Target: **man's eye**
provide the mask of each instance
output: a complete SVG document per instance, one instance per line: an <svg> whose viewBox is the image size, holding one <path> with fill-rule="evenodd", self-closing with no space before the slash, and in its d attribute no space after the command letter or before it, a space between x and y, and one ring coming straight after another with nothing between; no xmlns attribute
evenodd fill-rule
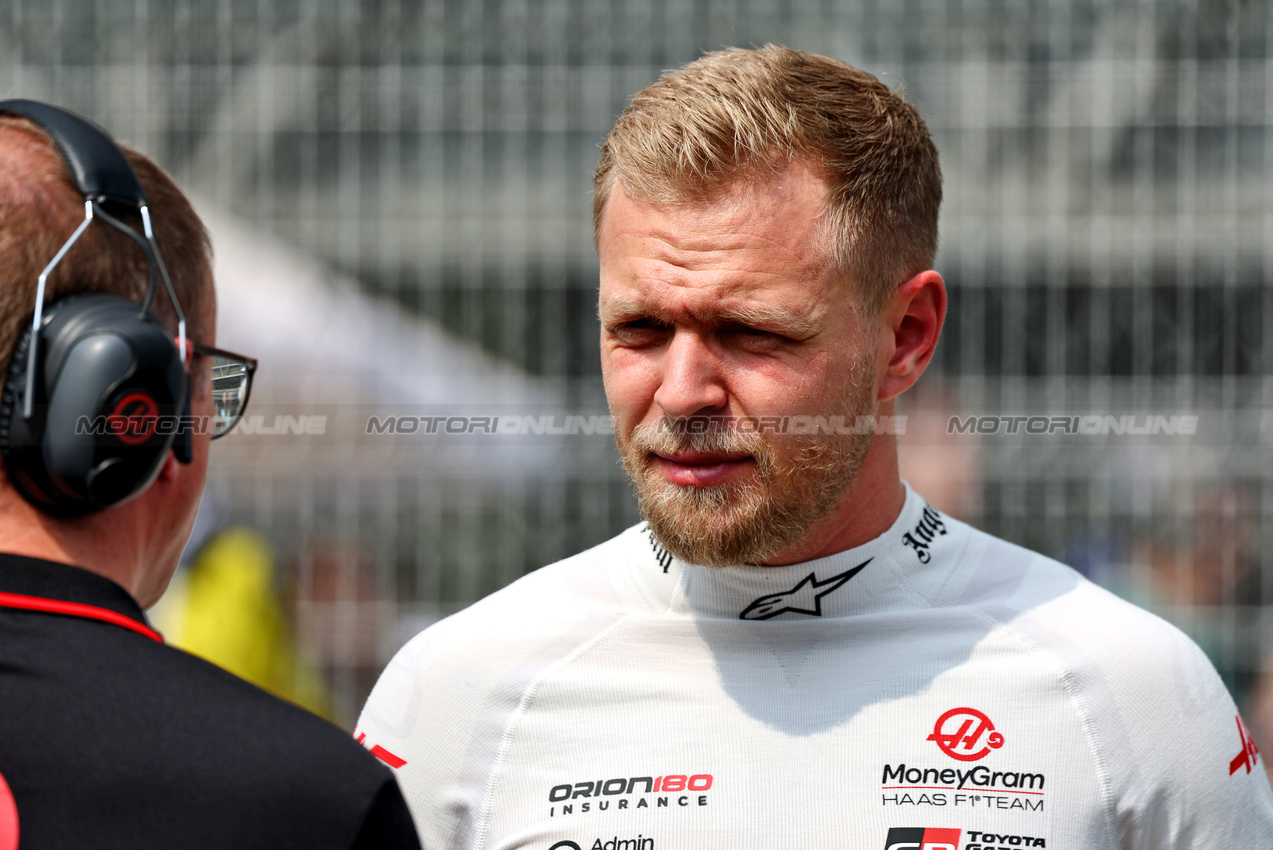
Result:
<svg viewBox="0 0 1273 850"><path fill-rule="evenodd" d="M655 319L638 319L611 325L608 330L611 336L622 342L644 341L660 336L669 330L670 326Z"/></svg>
<svg viewBox="0 0 1273 850"><path fill-rule="evenodd" d="M726 329L725 333L733 336L748 344L767 343L774 343L782 341L786 338L779 334L774 332L743 325L737 325Z"/></svg>

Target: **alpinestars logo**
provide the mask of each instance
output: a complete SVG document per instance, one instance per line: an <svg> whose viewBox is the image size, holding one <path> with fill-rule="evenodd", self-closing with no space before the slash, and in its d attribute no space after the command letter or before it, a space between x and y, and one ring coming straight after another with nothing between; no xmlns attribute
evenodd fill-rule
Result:
<svg viewBox="0 0 1273 850"><path fill-rule="evenodd" d="M868 559L861 564L842 573L819 582L815 573L811 573L789 591L763 596L753 601L740 615L741 620L765 620L787 612L817 616L821 616L821 599L843 586L874 559Z"/></svg>
<svg viewBox="0 0 1273 850"><path fill-rule="evenodd" d="M949 710L940 716L927 740L934 741L946 756L962 761L974 761L983 758L992 750L1004 746L1004 736L995 730L994 725L985 714L973 708L960 707Z"/></svg>
<svg viewBox="0 0 1273 850"><path fill-rule="evenodd" d="M961 830L957 828L890 828L884 850L958 850L960 841Z"/></svg>
<svg viewBox="0 0 1273 850"><path fill-rule="evenodd" d="M1231 776L1244 766L1248 775L1258 763L1259 752L1254 741L1245 728L1240 716L1235 716L1237 727L1242 745L1242 749L1236 757L1230 762L1230 774Z"/></svg>

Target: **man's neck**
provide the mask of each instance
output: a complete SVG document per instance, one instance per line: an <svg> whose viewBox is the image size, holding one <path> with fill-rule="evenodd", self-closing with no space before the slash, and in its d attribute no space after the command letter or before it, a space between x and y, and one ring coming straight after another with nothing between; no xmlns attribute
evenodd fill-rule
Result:
<svg viewBox="0 0 1273 850"><path fill-rule="evenodd" d="M767 566L782 566L818 559L865 544L886 532L899 515L905 503L905 490L898 471L896 442L892 435L878 433L873 439L860 469L828 513L815 523L798 543L781 551L763 563Z"/></svg>
<svg viewBox="0 0 1273 850"><path fill-rule="evenodd" d="M139 602L141 570L139 554L130 543L133 539L124 528L100 515L67 520L44 515L8 487L0 487L0 551L77 566L109 579L122 587Z"/></svg>

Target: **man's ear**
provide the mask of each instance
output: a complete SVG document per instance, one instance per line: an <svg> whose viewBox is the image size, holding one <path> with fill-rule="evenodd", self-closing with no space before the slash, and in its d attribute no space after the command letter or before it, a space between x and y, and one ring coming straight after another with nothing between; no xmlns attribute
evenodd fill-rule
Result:
<svg viewBox="0 0 1273 850"><path fill-rule="evenodd" d="M944 281L936 271L928 270L916 275L901 285L881 312L880 327L884 372L879 386L878 401L886 401L895 397L913 385L932 358L944 321L947 303Z"/></svg>

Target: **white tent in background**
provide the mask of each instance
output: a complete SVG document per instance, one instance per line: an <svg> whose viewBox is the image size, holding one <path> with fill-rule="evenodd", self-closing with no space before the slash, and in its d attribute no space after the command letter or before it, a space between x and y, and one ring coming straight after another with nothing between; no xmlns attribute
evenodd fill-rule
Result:
<svg viewBox="0 0 1273 850"><path fill-rule="evenodd" d="M265 364L255 390L272 403L348 402L418 405L449 404L551 404L559 398L543 384L429 322L413 317L396 304L366 295L355 282L329 270L318 261L275 239L221 214L201 214L212 236L218 300L218 338L220 347L252 354Z"/></svg>
<svg viewBox="0 0 1273 850"><path fill-rule="evenodd" d="M561 395L552 386L506 364L389 301L366 295L357 284L277 239L200 205L213 242L218 304L217 346L258 358L260 362L248 412L268 431L276 414L326 415L325 432L318 441L260 439L260 435L229 434L220 450L230 462L295 470L296 452L306 451L305 468L356 467L363 471L462 471L518 476L543 470L562 448L560 441L518 436L484 436L481 430L460 437L443 434L387 437L368 434L367 417L459 415L551 416L564 421Z"/></svg>

